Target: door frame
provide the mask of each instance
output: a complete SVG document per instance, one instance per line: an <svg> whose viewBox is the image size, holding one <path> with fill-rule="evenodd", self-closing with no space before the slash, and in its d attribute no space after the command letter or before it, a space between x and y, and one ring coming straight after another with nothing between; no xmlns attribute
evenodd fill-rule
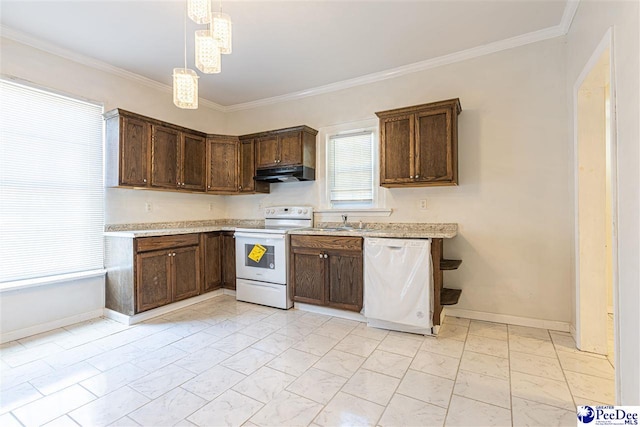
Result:
<svg viewBox="0 0 640 427"><path fill-rule="evenodd" d="M618 245L618 198L617 137L616 98L614 40L613 27L609 27L586 63L574 84L572 92L573 102L573 132L574 210L575 304L575 327L572 331L577 347L581 349L581 326L580 309L582 305L589 306L589 300L587 296L581 294L580 269L579 202L579 169L578 110L578 93L586 78L598 62L605 51L609 48L609 74L610 78L609 91L609 106L610 126L609 133L611 148L611 153L609 166L611 173L611 192L612 222L611 226L612 236L612 273L614 324L614 358L616 367L620 366L619 337L619 318L618 314L619 300ZM620 370L615 368L616 396L620 395Z"/></svg>

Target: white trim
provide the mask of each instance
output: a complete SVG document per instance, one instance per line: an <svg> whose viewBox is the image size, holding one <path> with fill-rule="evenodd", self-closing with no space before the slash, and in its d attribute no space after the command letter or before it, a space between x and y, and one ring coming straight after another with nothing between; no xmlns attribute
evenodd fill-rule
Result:
<svg viewBox="0 0 640 427"><path fill-rule="evenodd" d="M299 310L304 311L325 315L356 321L363 322L367 321L366 317L360 313L350 311L315 305L295 302L294 304L294 308Z"/></svg>
<svg viewBox="0 0 640 427"><path fill-rule="evenodd" d="M610 142L612 146L611 165L611 184L613 231L612 239L614 312L618 306L618 284L617 223L617 138L616 134L617 124L615 110L616 101L615 89L613 30L611 26L605 33L580 73L573 86L572 97L573 141L574 217L575 301L575 321L574 338L578 349L582 348L581 335L580 302L581 298L580 291L580 247L579 224L579 202L578 198L579 190L578 133L578 92L585 79L596 64L606 49L609 49L610 61L610 107L612 111L610 115L611 129ZM616 366L619 366L619 345L618 341L619 333L617 322L618 316L614 316L614 325ZM618 391L621 382L616 373L616 386Z"/></svg>
<svg viewBox="0 0 640 427"><path fill-rule="evenodd" d="M314 210L314 213L319 214L333 214L338 215L342 213L357 214L360 216L365 216L386 217L390 216L393 210L389 208L346 208L342 209L338 208L332 209L322 209Z"/></svg>
<svg viewBox="0 0 640 427"><path fill-rule="evenodd" d="M451 316L477 320L493 322L521 326L531 327L566 332L570 331L571 325L567 322L537 319L518 316L459 309L455 308L445 307L444 310L447 316Z"/></svg>
<svg viewBox="0 0 640 427"><path fill-rule="evenodd" d="M559 26L563 34L566 35L569 31L574 18L578 8L580 0L569 0L566 4Z"/></svg>
<svg viewBox="0 0 640 427"><path fill-rule="evenodd" d="M102 71L133 81L154 89L170 93L172 92L172 87L143 76L81 54L65 49L47 41L32 36L21 32L6 26L0 25L0 35L3 37L69 60ZM199 98L200 104L218 111L225 111L226 107L209 100Z"/></svg>
<svg viewBox="0 0 640 427"><path fill-rule="evenodd" d="M101 317L103 316L103 309L99 309L79 314L65 318L13 331L1 334L0 337L0 344L34 335L88 320Z"/></svg>
<svg viewBox="0 0 640 427"><path fill-rule="evenodd" d="M458 62L545 40L565 35L563 29L558 25L476 47L407 65L346 80L283 95L227 106L224 111L229 112L251 109L328 93L377 82Z"/></svg>
<svg viewBox="0 0 640 427"><path fill-rule="evenodd" d="M205 294L190 298L150 310L131 316L126 315L107 308L104 309L104 316L108 318L128 326L136 324L183 308L225 294L223 290L219 289Z"/></svg>
<svg viewBox="0 0 640 427"><path fill-rule="evenodd" d="M0 283L0 293L36 287L65 282L95 277L105 276L107 271L104 269L98 269L94 270L86 271L38 278L15 281Z"/></svg>

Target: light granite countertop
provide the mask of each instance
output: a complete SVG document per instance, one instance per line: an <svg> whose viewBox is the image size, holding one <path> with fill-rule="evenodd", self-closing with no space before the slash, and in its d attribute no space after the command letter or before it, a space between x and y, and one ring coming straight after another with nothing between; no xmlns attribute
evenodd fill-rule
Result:
<svg viewBox="0 0 640 427"><path fill-rule="evenodd" d="M458 227L456 223L376 223L364 224L360 229L358 224L352 229L345 230L335 229L343 225L340 223L318 223L315 228L292 230L288 234L303 235L355 236L363 237L388 238L452 238L456 236Z"/></svg>
<svg viewBox="0 0 640 427"><path fill-rule="evenodd" d="M456 223L367 223L361 228L355 224L353 229L345 230L335 229L343 224L339 223L318 223L314 228L291 230L288 234L303 235L354 236L363 237L390 238L452 238L456 236L458 227ZM135 238L222 231L233 231L239 227L260 227L264 225L264 220L209 220L202 221L126 224L115 224L105 226L105 236Z"/></svg>
<svg viewBox="0 0 640 427"><path fill-rule="evenodd" d="M123 224L116 224L106 225L103 235L109 237L126 237L130 238L149 237L184 234L200 233L218 231L233 231L239 227L260 227L264 225L264 220L206 220L204 221L194 221L151 223Z"/></svg>

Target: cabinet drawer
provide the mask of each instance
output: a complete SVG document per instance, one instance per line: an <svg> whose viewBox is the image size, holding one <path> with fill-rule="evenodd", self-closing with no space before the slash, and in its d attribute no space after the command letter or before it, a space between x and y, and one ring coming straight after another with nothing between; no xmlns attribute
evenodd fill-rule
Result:
<svg viewBox="0 0 640 427"><path fill-rule="evenodd" d="M324 249L327 250L331 249L344 250L353 250L362 251L363 239L360 237L347 237L325 236L295 235L291 235L291 247L300 247Z"/></svg>
<svg viewBox="0 0 640 427"><path fill-rule="evenodd" d="M155 237L138 238L136 239L137 247L137 252L141 252L173 248L186 246L199 245L199 234L185 234L183 235L175 235Z"/></svg>

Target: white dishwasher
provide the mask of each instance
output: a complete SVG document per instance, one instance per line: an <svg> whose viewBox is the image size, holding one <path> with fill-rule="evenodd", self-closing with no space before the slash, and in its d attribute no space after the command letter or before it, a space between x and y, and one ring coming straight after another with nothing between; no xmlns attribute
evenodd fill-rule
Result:
<svg viewBox="0 0 640 427"><path fill-rule="evenodd" d="M369 326L386 329L423 334L431 334L433 307L433 280L431 254L431 239L365 238L364 253L365 258L364 301L364 313Z"/></svg>

